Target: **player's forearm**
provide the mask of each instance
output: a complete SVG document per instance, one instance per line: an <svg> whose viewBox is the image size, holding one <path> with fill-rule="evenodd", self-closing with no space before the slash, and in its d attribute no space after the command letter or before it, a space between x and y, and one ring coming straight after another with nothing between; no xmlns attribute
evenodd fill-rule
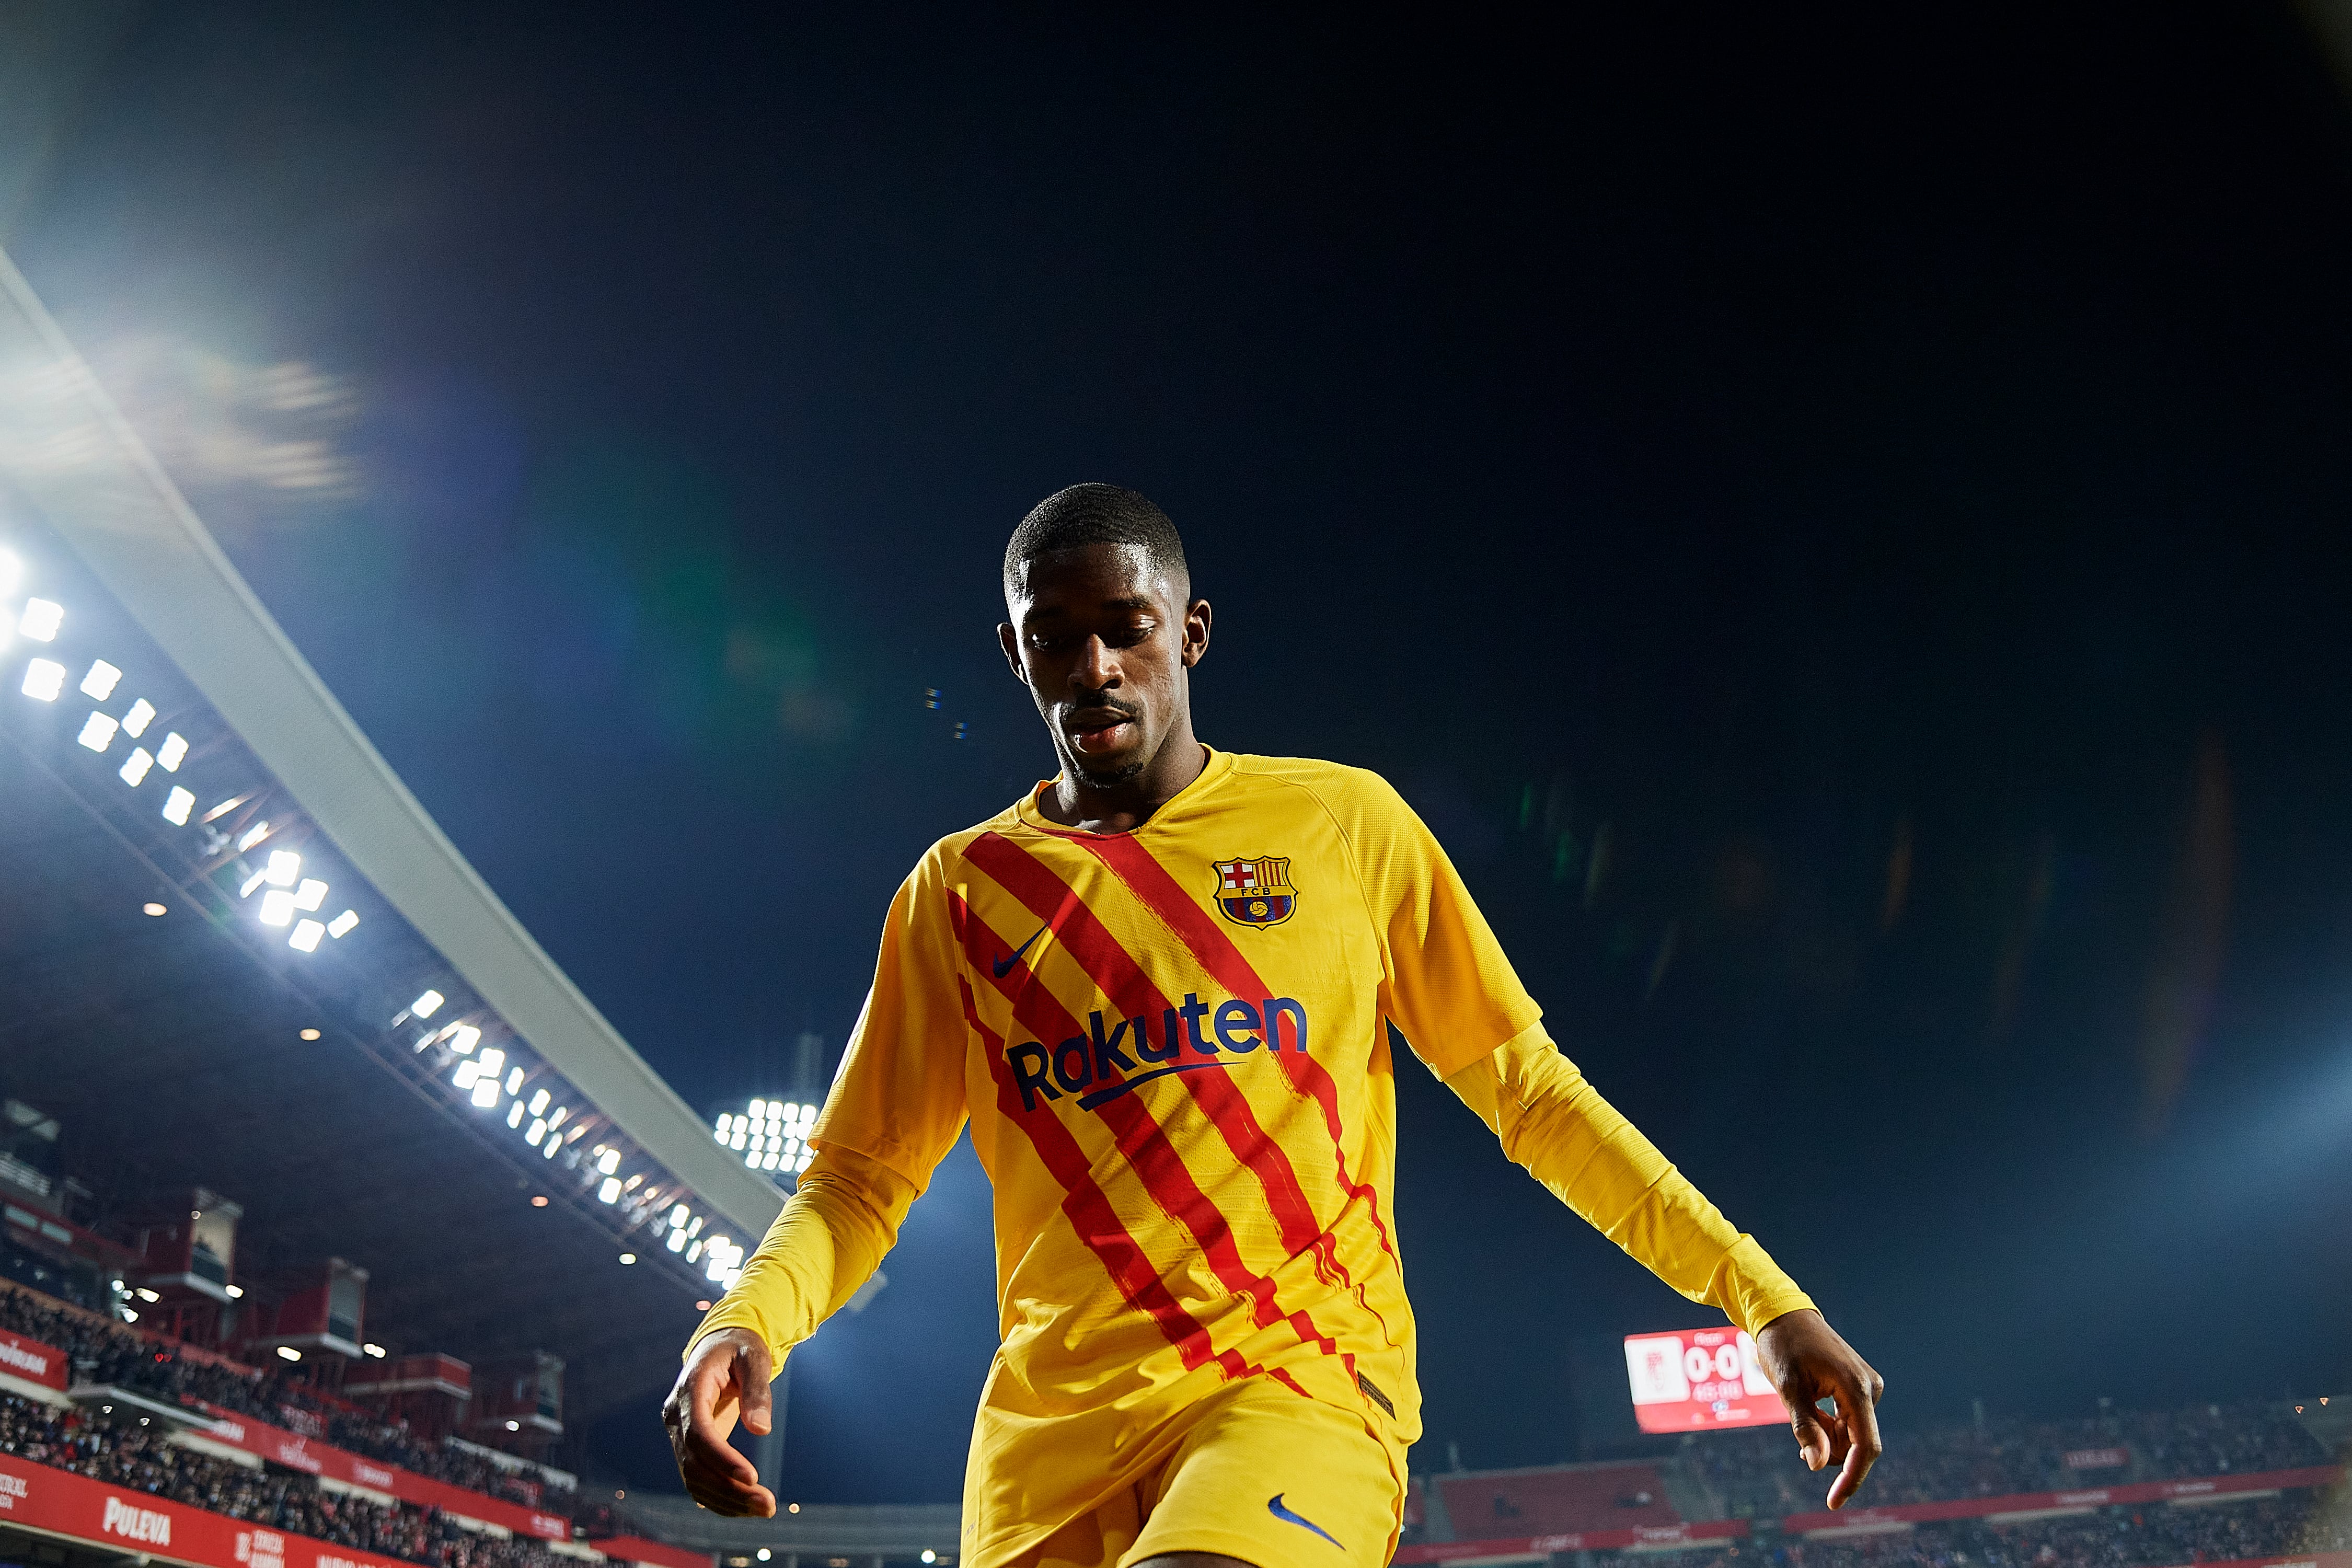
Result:
<svg viewBox="0 0 2352 1568"><path fill-rule="evenodd" d="M792 1196L746 1264L741 1277L704 1318L688 1346L717 1329L740 1326L760 1336L781 1365L784 1353L842 1307L871 1276L892 1245L917 1193L913 1184L889 1168L856 1153L820 1148Z"/></svg>
<svg viewBox="0 0 2352 1568"><path fill-rule="evenodd" d="M1813 1304L1751 1237L1740 1234L1645 1137L1596 1091L1538 1026L1444 1081L1498 1136L1507 1153L1582 1217L1685 1297L1717 1307L1751 1332L1778 1316Z"/></svg>

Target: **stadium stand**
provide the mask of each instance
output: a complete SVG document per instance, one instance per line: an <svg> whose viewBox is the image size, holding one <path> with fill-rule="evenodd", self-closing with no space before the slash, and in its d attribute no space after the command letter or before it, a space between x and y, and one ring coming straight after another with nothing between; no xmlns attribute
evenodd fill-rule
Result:
<svg viewBox="0 0 2352 1568"><path fill-rule="evenodd" d="M1870 1483L1874 1503L1905 1503L2054 1490L2111 1479L2180 1479L2291 1468L2326 1462L2326 1451L2294 1415L2264 1405L2206 1405L2172 1412L2120 1413L2075 1422L2028 1423L2006 1421L1905 1433L1874 1471ZM1693 1465L1730 1517L1770 1517L1818 1507L1821 1483L1799 1463L1787 1435L1775 1428L1711 1434L1688 1451ZM2118 1457L2121 1464L2095 1463Z"/></svg>
<svg viewBox="0 0 2352 1568"><path fill-rule="evenodd" d="M462 1528L436 1510L327 1491L309 1476L245 1467L183 1447L145 1422L47 1406L10 1394L0 1394L0 1453L321 1542L440 1568L559 1568L557 1555L539 1542Z"/></svg>
<svg viewBox="0 0 2352 1568"><path fill-rule="evenodd" d="M17 1288L0 1286L0 1328L62 1351L74 1368L77 1382L150 1394L193 1409L225 1410L282 1425L295 1410L317 1415L325 1442L479 1494L569 1517L577 1510L574 1489L534 1466L535 1481L460 1449L418 1441L399 1425L387 1424L288 1374L236 1365L216 1357L197 1360L162 1336L152 1336Z"/></svg>
<svg viewBox="0 0 2352 1568"><path fill-rule="evenodd" d="M1642 1525L1661 1526L1681 1522L1682 1516L1668 1500L1666 1485L1655 1464L1635 1463L1490 1472L1475 1478L1440 1478L1446 1509L1457 1530L1468 1530L1475 1523L1506 1526L1510 1534L1598 1531Z"/></svg>

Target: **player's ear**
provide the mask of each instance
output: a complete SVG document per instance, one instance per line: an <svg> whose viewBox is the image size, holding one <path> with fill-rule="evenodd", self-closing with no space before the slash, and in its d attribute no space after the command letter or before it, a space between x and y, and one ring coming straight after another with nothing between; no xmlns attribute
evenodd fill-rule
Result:
<svg viewBox="0 0 2352 1568"><path fill-rule="evenodd" d="M1206 599L1195 599L1188 606L1185 614L1181 662L1186 668L1195 667L1204 656L1209 643L1212 622L1212 607Z"/></svg>
<svg viewBox="0 0 2352 1568"><path fill-rule="evenodd" d="M1024 686L1029 683L1018 654L1016 628L1009 623L1000 623L998 629L1001 647L1013 676Z"/></svg>

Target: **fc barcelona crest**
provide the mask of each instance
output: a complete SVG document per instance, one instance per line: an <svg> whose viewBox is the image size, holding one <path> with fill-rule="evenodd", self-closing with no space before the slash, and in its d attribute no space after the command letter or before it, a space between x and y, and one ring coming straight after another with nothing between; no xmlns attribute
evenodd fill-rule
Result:
<svg viewBox="0 0 2352 1568"><path fill-rule="evenodd" d="M1267 927L1286 921L1295 911L1297 895L1289 879L1291 860L1285 857L1213 862L1218 881L1214 899L1227 920L1249 927Z"/></svg>

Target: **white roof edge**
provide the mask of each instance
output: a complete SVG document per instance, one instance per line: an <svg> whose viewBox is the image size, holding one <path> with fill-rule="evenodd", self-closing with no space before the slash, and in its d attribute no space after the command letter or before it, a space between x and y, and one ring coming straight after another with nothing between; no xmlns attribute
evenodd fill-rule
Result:
<svg viewBox="0 0 2352 1568"><path fill-rule="evenodd" d="M392 770L263 606L41 305L12 259L0 250L0 467L29 498L364 877L543 1058L629 1136L756 1243L782 1205L782 1194L718 1145L701 1118L642 1059L513 916Z"/></svg>

